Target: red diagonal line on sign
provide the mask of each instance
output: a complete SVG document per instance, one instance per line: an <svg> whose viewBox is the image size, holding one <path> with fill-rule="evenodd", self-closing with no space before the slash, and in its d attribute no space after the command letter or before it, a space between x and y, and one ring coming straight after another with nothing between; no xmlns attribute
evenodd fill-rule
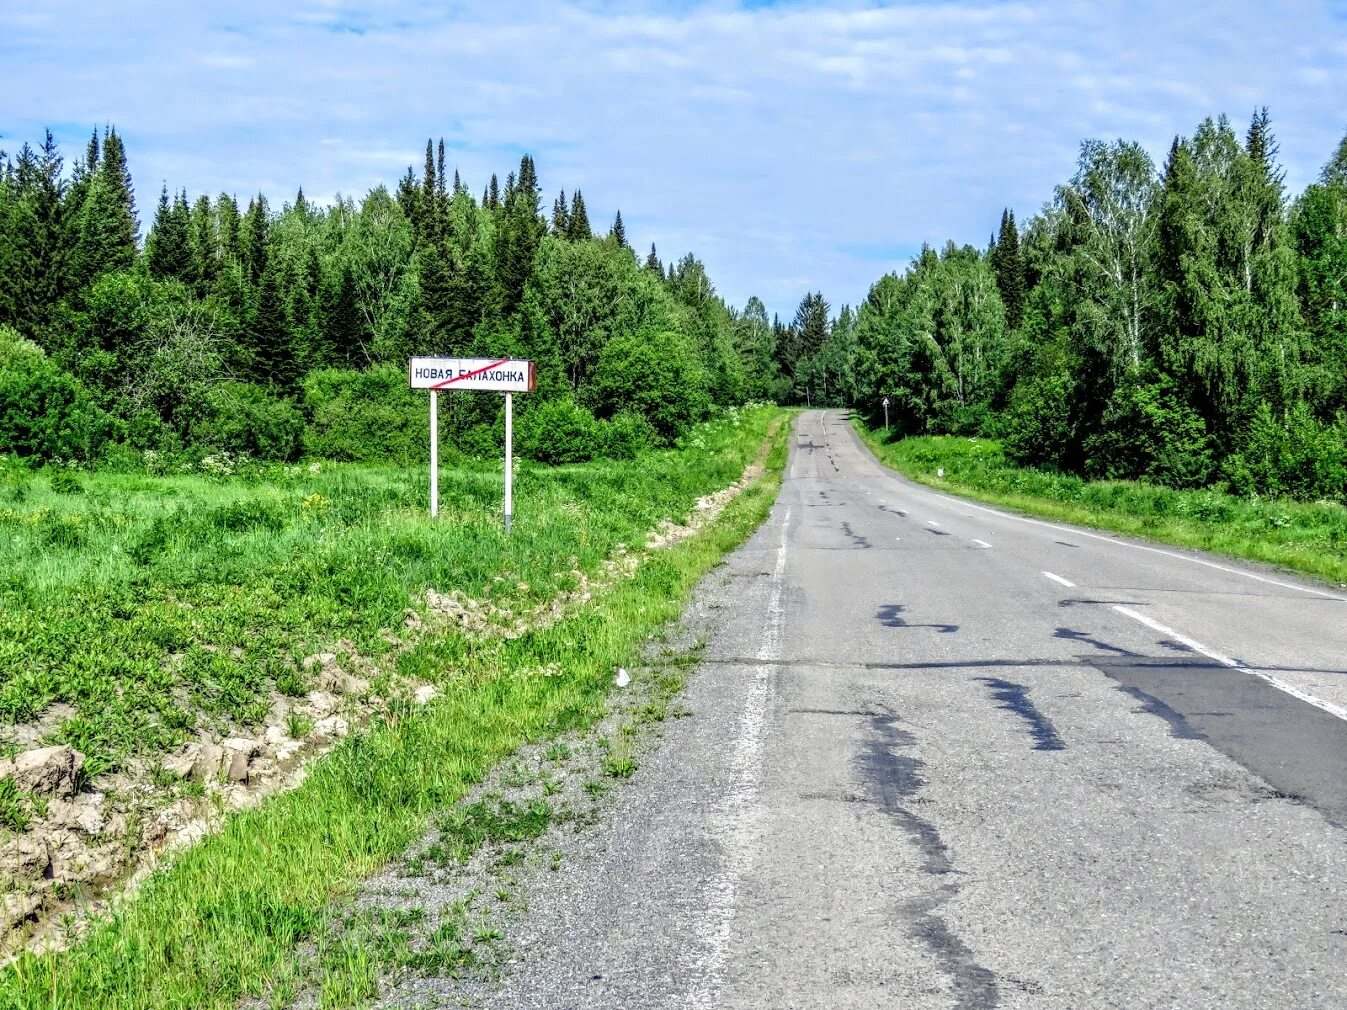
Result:
<svg viewBox="0 0 1347 1010"><path fill-rule="evenodd" d="M512 360L507 358L492 363L477 369L433 385L427 388L435 389L439 389L454 383L475 377L500 366Z"/></svg>

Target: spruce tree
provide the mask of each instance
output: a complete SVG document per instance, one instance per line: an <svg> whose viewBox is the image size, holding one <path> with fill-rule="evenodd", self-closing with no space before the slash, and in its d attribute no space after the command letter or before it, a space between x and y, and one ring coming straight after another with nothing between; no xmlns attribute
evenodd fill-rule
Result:
<svg viewBox="0 0 1347 1010"><path fill-rule="evenodd" d="M517 180L511 174L501 225L497 233L496 256L496 276L502 310L507 314L513 313L520 303L546 224L539 215L537 179L531 157L524 155Z"/></svg>
<svg viewBox="0 0 1347 1010"><path fill-rule="evenodd" d="M268 263L261 276L256 310L249 330L252 358L250 371L256 381L273 386L283 392L292 392L298 381L298 364L289 330L287 316L279 285L278 269L274 263Z"/></svg>
<svg viewBox="0 0 1347 1010"><path fill-rule="evenodd" d="M1022 323L1025 294L1025 282L1024 265L1019 242L1019 235L1013 212L1008 208L1003 211L999 235L996 242L992 259L997 284L1005 309L1007 326L1011 329L1018 329Z"/></svg>
<svg viewBox="0 0 1347 1010"><path fill-rule="evenodd" d="M566 237L569 230L569 216L564 188L562 189L553 205L551 225L552 234L559 237Z"/></svg>
<svg viewBox="0 0 1347 1010"><path fill-rule="evenodd" d="M241 231L241 218L236 198L232 194L221 193L216 201L220 255L224 262L229 263L240 262L242 258Z"/></svg>
<svg viewBox="0 0 1347 1010"><path fill-rule="evenodd" d="M483 203L493 211L498 210L500 206L500 191L497 177L494 172L490 179L488 191L488 197Z"/></svg>
<svg viewBox="0 0 1347 1010"><path fill-rule="evenodd" d="M147 265L152 275L159 279L175 279L190 284L195 280L194 260L190 240L190 213L184 195L177 196L171 205L165 187L162 191L151 232L147 240Z"/></svg>
<svg viewBox="0 0 1347 1010"><path fill-rule="evenodd" d="M625 233L625 229L619 209L616 214L616 217L611 232L611 236L616 242L619 248L629 248Z"/></svg>
<svg viewBox="0 0 1347 1010"><path fill-rule="evenodd" d="M573 241L585 241L591 239L593 236L582 193L578 188L573 195L568 224L568 238Z"/></svg>
<svg viewBox="0 0 1347 1010"><path fill-rule="evenodd" d="M647 270L658 274L663 280L663 267L657 253L655 243L652 243L649 254L644 265Z"/></svg>
<svg viewBox="0 0 1347 1010"><path fill-rule="evenodd" d="M98 164L83 210L79 239L74 254L76 267L73 273L79 286L86 287L104 273L132 268L137 255L138 224L135 211L134 194L122 139L113 128L104 132Z"/></svg>
<svg viewBox="0 0 1347 1010"><path fill-rule="evenodd" d="M436 194L439 199L438 203L443 204L446 200L446 188L447 184L446 171L445 144L442 136L438 142L436 168Z"/></svg>
<svg viewBox="0 0 1347 1010"><path fill-rule="evenodd" d="M360 368L370 364L359 305L356 282L349 265L343 262L338 267L335 274L320 292L320 306L321 328L331 363L340 367Z"/></svg>
<svg viewBox="0 0 1347 1010"><path fill-rule="evenodd" d="M189 236L199 294L203 296L207 293L218 272L218 241L215 218L209 197L202 195L195 202L192 209Z"/></svg>
<svg viewBox="0 0 1347 1010"><path fill-rule="evenodd" d="M265 196L260 193L251 201L239 227L239 254L247 279L254 284L259 284L267 265L270 222Z"/></svg>

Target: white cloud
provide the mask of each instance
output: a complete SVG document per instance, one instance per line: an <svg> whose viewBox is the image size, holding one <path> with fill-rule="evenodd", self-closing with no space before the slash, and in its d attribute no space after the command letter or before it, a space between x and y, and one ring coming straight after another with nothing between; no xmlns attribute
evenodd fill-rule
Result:
<svg viewBox="0 0 1347 1010"><path fill-rule="evenodd" d="M805 287L822 288L835 305L859 299L882 269L903 265L897 253L948 237L982 244L1008 203L1026 218L1071 171L1077 143L1086 136L1138 138L1160 159L1174 132L1190 132L1202 117L1224 111L1243 121L1258 103L1271 105L1292 188L1311 180L1347 125L1347 54L1341 18L1327 5L1238 1L1214 12L1155 0L1099 4L1088 0L821 5L813 2L749 9L722 0L702 7L565 2L536 7L470 0L457 4L308 0L265 14L221 0L192 6L161 0L91 5L75 0L47 0L41 15L0 12L0 59L11 69L0 105L6 147L51 125L73 154L95 123L114 121L125 135L142 195L166 181L194 192L267 190L277 205L302 184L308 193L359 193L418 164L424 137L444 135L465 181L479 191L492 170L505 176L525 149L534 152L548 195L582 186L595 221L604 225L618 206L638 247L656 239L666 260L690 247L703 257L723 292L740 305L753 292L787 315Z"/></svg>

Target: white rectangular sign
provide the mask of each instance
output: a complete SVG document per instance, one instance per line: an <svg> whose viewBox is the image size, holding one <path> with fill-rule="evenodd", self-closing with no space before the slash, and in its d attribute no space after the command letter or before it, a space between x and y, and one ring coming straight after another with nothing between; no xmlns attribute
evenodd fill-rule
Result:
<svg viewBox="0 0 1347 1010"><path fill-rule="evenodd" d="M515 359L414 357L409 360L409 379L411 388L448 391L463 390L495 391L503 393L532 391L536 387L533 361Z"/></svg>

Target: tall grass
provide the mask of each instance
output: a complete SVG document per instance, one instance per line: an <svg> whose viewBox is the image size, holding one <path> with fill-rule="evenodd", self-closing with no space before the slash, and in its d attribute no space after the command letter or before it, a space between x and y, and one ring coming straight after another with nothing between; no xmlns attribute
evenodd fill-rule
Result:
<svg viewBox="0 0 1347 1010"><path fill-rule="evenodd" d="M418 837L431 813L456 801L498 761L522 744L591 721L600 713L615 665L631 663L644 639L678 614L693 583L760 523L775 496L785 455L784 426L774 439L766 477L730 504L718 522L669 551L656 552L630 579L618 582L606 595L557 624L513 640L475 642L453 635L426 639L398 658L403 673L440 681L444 693L426 709L397 708L319 762L299 789L273 798L258 810L230 816L222 832L188 851L67 953L25 957L0 974L0 1010L155 1010L235 1007L242 997L265 997L294 976L298 946L312 937L327 907ZM641 489L666 503L686 501L703 480L722 481L728 474L691 480L670 472L676 462L695 470L696 461L669 458L653 477L632 475L619 491L598 491L612 508L623 507L647 521L667 508L640 499ZM552 515L559 540L548 560L590 531L587 551L599 551L594 541L619 539L613 519L586 512L584 525ZM727 439L720 464L711 460L712 436L697 453L707 453L706 467L738 472L769 420L766 413ZM482 546L487 556L542 580L545 568L499 536ZM681 491L665 497L654 486L665 479ZM582 493L578 467L566 497ZM474 528L487 535L492 524L479 520ZM550 542L537 530L533 545ZM484 561L480 580L492 577Z"/></svg>
<svg viewBox="0 0 1347 1010"><path fill-rule="evenodd" d="M856 421L858 430L881 460L922 483L1034 515L1283 566L1341 583L1347 581L1347 508L1333 502L1307 502L1236 496L1212 490L1183 491L1133 481L1090 481L1071 475L1018 467L1007 461L997 441L957 437L912 437L893 442L884 441L882 430L871 430Z"/></svg>

